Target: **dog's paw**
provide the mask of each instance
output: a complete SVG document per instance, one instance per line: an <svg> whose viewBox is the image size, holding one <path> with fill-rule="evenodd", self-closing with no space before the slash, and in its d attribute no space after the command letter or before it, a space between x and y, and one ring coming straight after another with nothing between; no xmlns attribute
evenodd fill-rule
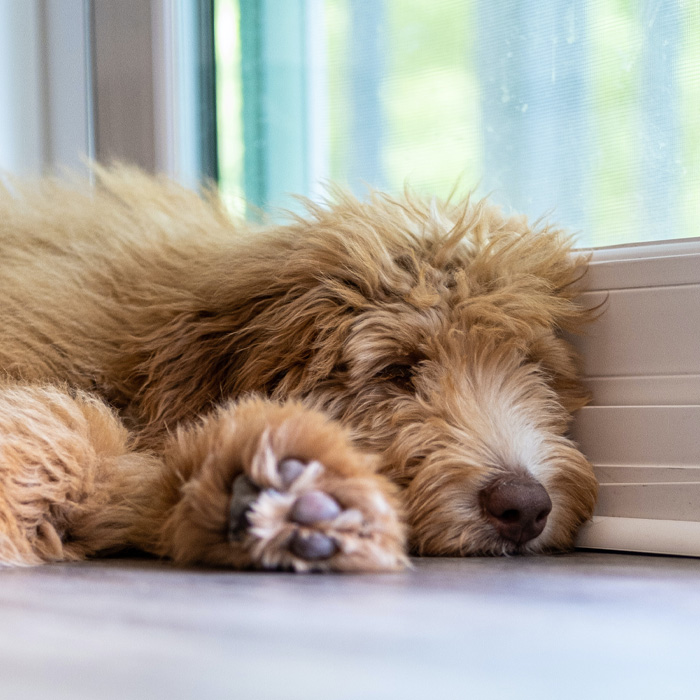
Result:
<svg viewBox="0 0 700 700"><path fill-rule="evenodd" d="M182 478L180 485L172 483L162 489L176 498L161 529L161 544L155 550L184 564L197 562L242 568L254 567L266 569L360 571L396 570L405 564L405 534L393 485L375 471L373 458L353 448L343 428L316 411L293 404L278 405L258 398L221 408L198 424L178 431L166 453L167 479Z"/></svg>
<svg viewBox="0 0 700 700"><path fill-rule="evenodd" d="M331 466L316 460L307 460L277 454L270 433L265 433L248 471L234 478L229 513L229 537L231 542L243 542L255 563L264 568L281 568L298 570L390 570L399 568L406 562L403 550L403 530L394 509L381 489L382 482L371 472L355 467L354 473L336 473Z"/></svg>

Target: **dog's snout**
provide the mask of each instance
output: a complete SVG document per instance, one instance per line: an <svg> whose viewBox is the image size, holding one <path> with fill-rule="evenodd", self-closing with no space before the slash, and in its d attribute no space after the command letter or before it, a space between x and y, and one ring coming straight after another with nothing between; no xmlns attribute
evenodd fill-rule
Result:
<svg viewBox="0 0 700 700"><path fill-rule="evenodd" d="M551 499L542 484L530 476L524 475L507 478L501 478L493 482L481 491L481 501L486 517L491 523L502 538L520 546L537 537L543 531L552 508Z"/></svg>

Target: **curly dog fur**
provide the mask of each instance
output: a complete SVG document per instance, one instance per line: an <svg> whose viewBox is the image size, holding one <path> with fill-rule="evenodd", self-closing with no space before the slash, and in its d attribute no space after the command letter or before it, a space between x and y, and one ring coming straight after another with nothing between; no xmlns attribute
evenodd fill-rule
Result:
<svg viewBox="0 0 700 700"><path fill-rule="evenodd" d="M524 218L504 216L488 202L427 202L409 195L399 200L375 193L366 204L341 193L286 225L253 227L232 221L214 192L201 197L168 181L123 168L95 169L97 183L11 182L0 194L0 562L19 564L78 559L133 546L186 563L307 569L374 570L402 567L406 551L432 555L530 553L569 548L577 527L591 515L597 489L590 464L566 437L571 413L585 403L574 352L559 333L578 330L589 316L574 300L587 260L571 253L569 237L546 224L530 228Z"/></svg>

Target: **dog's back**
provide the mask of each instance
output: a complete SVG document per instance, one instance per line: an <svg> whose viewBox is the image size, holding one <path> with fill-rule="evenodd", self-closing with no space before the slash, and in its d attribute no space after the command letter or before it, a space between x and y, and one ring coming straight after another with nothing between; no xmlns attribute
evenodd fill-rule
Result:
<svg viewBox="0 0 700 700"><path fill-rule="evenodd" d="M157 181L134 170L97 171L99 181L94 188L83 182L67 184L45 179L38 183L10 183L8 189L0 190L0 369L7 375L29 381L65 382L74 387L96 390L118 403L128 401L131 390L121 378L124 363L134 345L185 312L189 312L218 286L207 278L220 277L221 265L228 264L228 275L235 275L234 261L241 243L237 230L214 203L167 181Z"/></svg>

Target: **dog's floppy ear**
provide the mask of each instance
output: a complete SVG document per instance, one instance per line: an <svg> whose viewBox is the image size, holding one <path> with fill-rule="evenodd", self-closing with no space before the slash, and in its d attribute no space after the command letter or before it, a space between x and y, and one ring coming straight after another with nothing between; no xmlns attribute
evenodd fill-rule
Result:
<svg viewBox="0 0 700 700"><path fill-rule="evenodd" d="M528 360L538 365L567 412L572 413L586 405L590 400L590 393L583 385L581 381L582 367L581 359L569 342L553 333L546 333L534 341L529 348Z"/></svg>
<svg viewBox="0 0 700 700"><path fill-rule="evenodd" d="M573 347L561 336L565 333L578 333L599 314L600 308L588 309L579 300L590 256L574 251L574 240L567 232L545 223L529 226L526 218L521 216L504 217L498 208L482 200L468 222L470 227L462 233L467 243L463 269L464 286L468 290L463 303L483 323L496 327L502 324L506 333L512 334L525 350L528 360L537 363L567 410L573 411L588 403L589 397L580 382L580 361Z"/></svg>
<svg viewBox="0 0 700 700"><path fill-rule="evenodd" d="M570 414L590 402L590 392L583 387L581 380L582 362L577 352L564 336L582 332L585 326L597 317L601 307L588 308L581 303L580 296L584 288L584 280L590 256L574 251L572 238L560 230L544 227L523 234L523 246L516 246L514 251L521 260L525 271L542 282L541 288L544 293L533 304L533 312L540 318L548 321L534 337L528 347L528 358L538 364L565 408Z"/></svg>
<svg viewBox="0 0 700 700"><path fill-rule="evenodd" d="M233 300L209 299L210 303L184 310L138 339L132 352L126 346L120 360L123 366L119 376L128 377L129 386L122 390L125 396L134 396L139 420L153 427L154 434L200 414L221 401L253 392L282 397L303 394L305 389L326 378L335 365L340 348L339 338L349 330L350 322L337 300L328 296L323 288L310 282L306 286L296 289L278 283L279 276L274 284L259 283L255 292L250 285ZM258 279L264 282L267 271L261 271Z"/></svg>
<svg viewBox="0 0 700 700"><path fill-rule="evenodd" d="M118 392L133 397L129 411L135 412L137 420L148 426L148 431L156 435L164 429L172 429L181 421L195 417L222 399L227 377L232 371L237 359L230 340L230 332L236 328L230 317L188 310L177 314L165 323L149 329L131 347L128 343L119 358L120 370L117 376L124 377L125 387L113 387Z"/></svg>
<svg viewBox="0 0 700 700"><path fill-rule="evenodd" d="M567 411L572 413L590 402L590 392L583 387L581 380L582 362L576 351L564 336L582 332L585 326L597 317L601 308L586 308L580 300L590 256L573 250L574 241L567 233L553 227L545 225L531 230L523 230L521 239L513 246L512 253L523 274L538 280L541 293L533 297L531 311L540 324L528 346L528 358L538 364Z"/></svg>

